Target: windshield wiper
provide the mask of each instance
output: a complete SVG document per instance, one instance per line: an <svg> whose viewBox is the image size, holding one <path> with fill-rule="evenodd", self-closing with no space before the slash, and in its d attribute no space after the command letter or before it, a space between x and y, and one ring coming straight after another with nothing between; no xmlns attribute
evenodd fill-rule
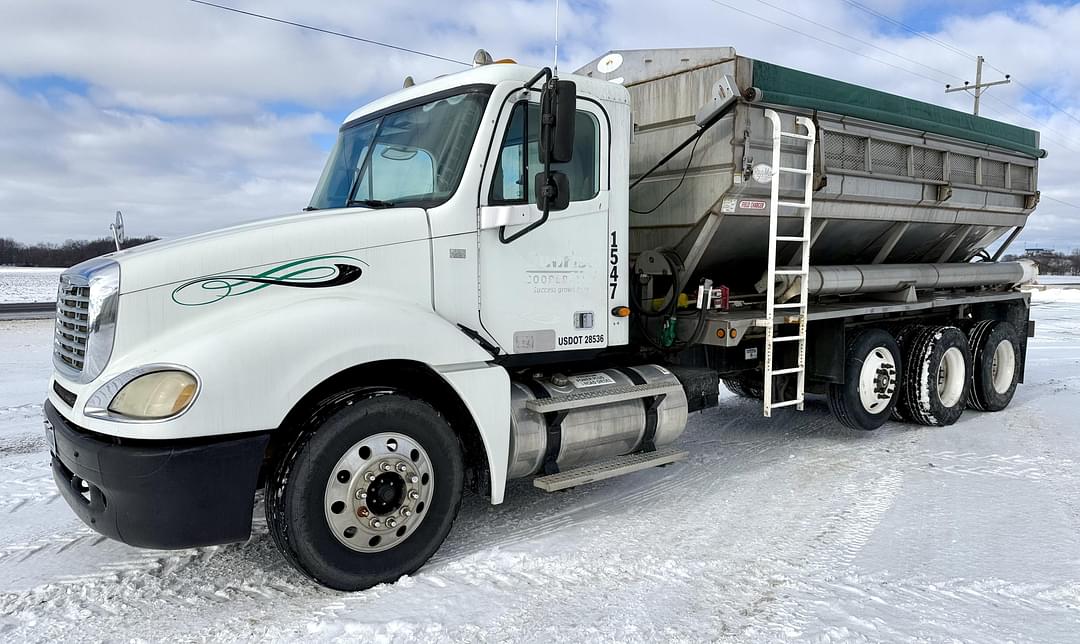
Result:
<svg viewBox="0 0 1080 644"><path fill-rule="evenodd" d="M373 208L389 208L394 206L395 202L375 199L351 199L347 202L346 207L359 206L363 206Z"/></svg>

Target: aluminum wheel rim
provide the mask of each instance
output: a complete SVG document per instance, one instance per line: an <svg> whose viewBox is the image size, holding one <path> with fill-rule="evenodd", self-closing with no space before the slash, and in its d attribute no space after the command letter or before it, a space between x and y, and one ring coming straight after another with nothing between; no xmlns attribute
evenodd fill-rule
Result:
<svg viewBox="0 0 1080 644"><path fill-rule="evenodd" d="M991 372L991 380L994 390L1000 394L1006 393L1012 384L1015 373L1015 351L1012 344L1008 339L1004 339L996 346L992 357Z"/></svg>
<svg viewBox="0 0 1080 644"><path fill-rule="evenodd" d="M962 395L966 376L963 354L957 347L951 347L944 354L939 364L937 378L937 391L939 399L944 407L952 407L958 404Z"/></svg>
<svg viewBox="0 0 1080 644"><path fill-rule="evenodd" d="M892 353L883 347L875 347L864 360L859 374L859 395L862 406L868 412L872 414L879 414L887 407L895 392L896 386L896 365Z"/></svg>
<svg viewBox="0 0 1080 644"><path fill-rule="evenodd" d="M337 540L352 550L369 553L383 551L398 545L416 531L426 515L434 492L434 474L430 458L419 443L404 434L388 432L370 436L354 444L337 462L329 476L324 495L324 510L330 530Z"/></svg>

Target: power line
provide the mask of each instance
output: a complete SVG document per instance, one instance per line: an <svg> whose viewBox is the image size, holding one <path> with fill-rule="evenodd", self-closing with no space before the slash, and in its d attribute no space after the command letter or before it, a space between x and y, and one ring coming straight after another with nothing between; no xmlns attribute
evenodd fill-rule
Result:
<svg viewBox="0 0 1080 644"><path fill-rule="evenodd" d="M994 96L986 96L985 98L990 101L1026 118L1040 128L1043 133L1050 133L1055 135L1055 138L1049 140L1075 153L1080 153L1080 144L1059 131L1050 128L1041 122L1039 118L1012 105ZM1066 141L1069 145L1065 145Z"/></svg>
<svg viewBox="0 0 1080 644"><path fill-rule="evenodd" d="M1050 100L1027 85L1017 80L1013 79L1016 84L1032 95L1048 104L1052 108L1074 121L1080 124L1080 119L1064 109L1060 107ZM997 68L992 65L987 65L1000 72Z"/></svg>
<svg viewBox="0 0 1080 644"><path fill-rule="evenodd" d="M331 35L421 56L471 67L471 63L434 54L344 33L278 18L214 3L203 0L189 0L190 2L269 21L301 28L325 34Z"/></svg>
<svg viewBox="0 0 1080 644"><path fill-rule="evenodd" d="M784 24L774 21L719 0L708 0L715 4L784 29L838 49L857 55L890 67L938 84L939 80L926 75L863 53L857 50L846 47L804 32Z"/></svg>
<svg viewBox="0 0 1080 644"><path fill-rule="evenodd" d="M822 43L884 65L897 69L939 84L938 80L925 75L840 45L777 22L718 0L709 0L710 2L767 23ZM989 96L987 98L1029 119L1045 132L1051 132L1070 140L1060 133L1048 128L1037 118L995 97ZM921 33L888 17L878 13L851 0L844 0L891 22L897 23L913 33ZM794 16L835 32L837 30L776 6L762 0L756 0L761 3L784 11ZM1076 149L1069 145L1065 145L1062 141L1044 137L1047 141L1056 143L1073 152L1080 152ZM917 64L922 64L890 51L874 46L890 54ZM953 47L962 55L967 56L966 52ZM929 40L937 42L934 38L928 37ZM930 68L934 71L942 71Z"/></svg>
<svg viewBox="0 0 1080 644"><path fill-rule="evenodd" d="M962 56L971 60L975 60L976 56L961 49L918 30L862 4L854 0L843 0L848 4L861 10L893 24L919 37L934 43Z"/></svg>
<svg viewBox="0 0 1080 644"><path fill-rule="evenodd" d="M1080 209L1080 205L1059 199L1045 194L1040 195L1040 199L1047 199L1054 202L1077 209Z"/></svg>
<svg viewBox="0 0 1080 644"><path fill-rule="evenodd" d="M850 39L887 54L919 66L948 78L959 79L960 77L954 74L922 63L879 46L872 42L852 35L844 31L807 17L785 8L763 0L755 0L759 3L790 15L800 20Z"/></svg>
<svg viewBox="0 0 1080 644"><path fill-rule="evenodd" d="M854 0L843 0L848 4L881 19L898 26L911 33L938 45L947 50L971 60L977 60L977 56L960 48L911 27L898 20L874 10ZM1080 119L1064 109L1029 86L1016 79L1012 79L1017 85L1055 110L1063 114L1074 121L1080 124ZM988 62L987 66L1002 74L1007 74L1005 71Z"/></svg>

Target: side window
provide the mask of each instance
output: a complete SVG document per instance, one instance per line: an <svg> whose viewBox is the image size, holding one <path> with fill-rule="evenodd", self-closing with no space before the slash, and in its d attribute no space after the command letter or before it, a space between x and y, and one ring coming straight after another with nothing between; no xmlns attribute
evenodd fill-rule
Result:
<svg viewBox="0 0 1080 644"><path fill-rule="evenodd" d="M509 124L496 163L489 202L495 205L537 203L532 188L534 176L542 172L543 166L539 159L538 142L540 128L539 117L540 110L537 104L520 102L514 106ZM598 120L589 112L578 110L576 114L574 152L572 161L565 163L552 163L552 169L565 173L570 181L570 201L585 201L593 198L599 193L600 153Z"/></svg>

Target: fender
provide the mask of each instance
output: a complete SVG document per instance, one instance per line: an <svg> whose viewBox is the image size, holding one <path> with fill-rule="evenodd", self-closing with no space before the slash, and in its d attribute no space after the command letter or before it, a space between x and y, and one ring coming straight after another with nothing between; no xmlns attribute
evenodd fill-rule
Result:
<svg viewBox="0 0 1080 644"><path fill-rule="evenodd" d="M73 411L50 390L50 401L78 426L107 435L152 440L181 439L268 430L279 427L292 407L319 383L347 369L380 360L409 360L426 364L441 375L461 398L481 433L491 472L493 502L501 502L509 448L509 376L502 367L489 364L491 356L449 322L415 302L385 297L336 296L315 292L299 299L290 291L268 292L259 309L224 307L210 315L200 315L115 353L107 371L86 387L68 387L80 394ZM182 365L194 371L201 383L196 400L186 412L170 420L150 422L125 422L88 417L81 412L89 393L113 377L133 367L158 363ZM126 296L121 302L125 316L142 316L144 307L160 311L160 295L146 291Z"/></svg>

